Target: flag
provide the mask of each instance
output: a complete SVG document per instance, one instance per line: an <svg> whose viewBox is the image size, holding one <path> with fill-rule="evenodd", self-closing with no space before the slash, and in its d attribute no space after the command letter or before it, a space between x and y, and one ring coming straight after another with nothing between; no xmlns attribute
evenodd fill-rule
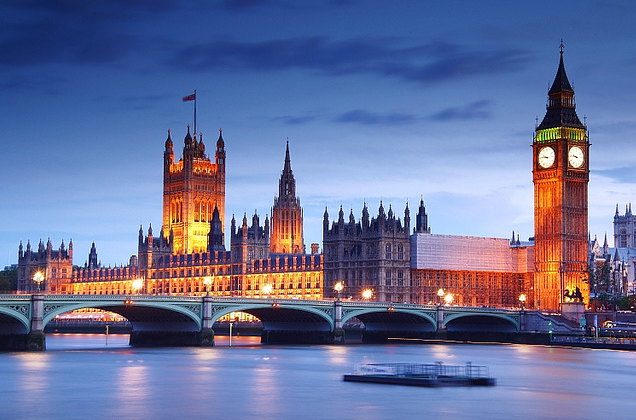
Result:
<svg viewBox="0 0 636 420"><path fill-rule="evenodd" d="M181 99L185 102L188 101L192 101L196 99L196 93L194 93L192 94L184 97Z"/></svg>

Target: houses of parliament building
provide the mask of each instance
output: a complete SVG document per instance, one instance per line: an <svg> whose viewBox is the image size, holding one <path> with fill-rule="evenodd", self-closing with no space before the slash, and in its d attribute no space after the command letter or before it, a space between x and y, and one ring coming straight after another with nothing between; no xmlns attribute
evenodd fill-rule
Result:
<svg viewBox="0 0 636 420"><path fill-rule="evenodd" d="M588 258L587 199L589 141L586 128L576 116L573 90L568 82L561 49L560 62L554 82L549 92L546 116L536 128L533 140L533 181L535 188L535 236L523 242L513 233L511 239L485 238L431 234L423 199L419 204L413 228L408 202L400 217L393 207L380 204L374 217L364 202L358 222L352 211L347 218L342 208L332 220L326 207L324 214L322 253L317 243L305 248L303 233L303 212L296 189L288 142L276 197L269 215L231 218L229 234L230 250L225 247L226 150L221 130L213 152L208 154L201 135L186 133L180 159L175 159L175 148L170 131L164 145L163 164L163 224L157 235L151 226L138 232L138 253L123 267L102 267L98 262L95 244L90 249L87 264L81 267L73 266L73 242L54 250L50 240L33 248L30 243L19 245L18 289L23 292L35 292L34 273L40 271L45 274L44 290L49 293L74 294L207 294L222 297L321 299L335 297L334 284L344 282L343 296L361 300L363 291L371 289L373 300L393 302L440 303L440 290L452 295L452 303L461 305L508 307L519 306L519 296L524 295L526 307L559 311L563 304L575 298L586 299L589 293L585 275Z"/></svg>

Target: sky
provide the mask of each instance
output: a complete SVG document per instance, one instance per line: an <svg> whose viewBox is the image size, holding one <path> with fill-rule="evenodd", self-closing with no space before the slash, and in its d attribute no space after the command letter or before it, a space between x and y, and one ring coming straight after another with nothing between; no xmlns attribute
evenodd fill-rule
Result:
<svg viewBox="0 0 636 420"><path fill-rule="evenodd" d="M0 131L1 138L0 267L17 263L18 245L50 238L54 248L73 239L75 265L84 265L92 242L96 243L99 259L105 266L125 264L136 251L139 226L159 232L162 221L162 155L169 128L179 159L188 124L193 125L193 103L181 99L197 90L197 128L211 154L221 128L227 152L226 193L226 247L231 216L269 215L283 166L287 138L298 196L304 209L305 244L322 243L322 219L326 206L332 221L341 207L359 218L365 201L374 217L381 202L401 216L408 201L413 221L420 199L424 199L432 233L509 238L514 230L524 240L533 235L532 139L537 118L544 118L548 90L558 69L561 39L567 74L574 89L578 116L586 119L590 136L589 230L592 237L608 235L613 246L613 216L618 203L622 214L627 204L636 201L636 32L636 3L629 1L515 1L243 0L195 1L163 0L3 0L0 4Z"/></svg>

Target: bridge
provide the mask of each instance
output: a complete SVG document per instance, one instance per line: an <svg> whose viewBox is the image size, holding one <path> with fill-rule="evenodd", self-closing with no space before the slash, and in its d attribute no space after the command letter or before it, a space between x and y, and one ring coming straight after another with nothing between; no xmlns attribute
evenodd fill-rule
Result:
<svg viewBox="0 0 636 420"><path fill-rule="evenodd" d="M258 299L171 295L59 295L36 294L32 295L0 295L0 348L45 350L44 327L58 315L79 309L92 308L114 312L128 319L132 326L129 344L156 346L214 346L213 323L231 312L245 312L258 318L263 324L261 343L337 344L345 342L344 324L356 317L363 325L362 342L385 341L389 338L445 338L460 333L464 336L477 334L514 335L524 331L524 311L504 309L332 300Z"/></svg>

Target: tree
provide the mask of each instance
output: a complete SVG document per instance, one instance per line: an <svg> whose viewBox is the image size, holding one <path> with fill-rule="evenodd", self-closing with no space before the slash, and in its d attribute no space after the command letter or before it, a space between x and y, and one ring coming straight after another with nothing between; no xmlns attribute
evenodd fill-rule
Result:
<svg viewBox="0 0 636 420"><path fill-rule="evenodd" d="M0 272L0 290L13 291L17 290L17 267L13 268L8 268Z"/></svg>

